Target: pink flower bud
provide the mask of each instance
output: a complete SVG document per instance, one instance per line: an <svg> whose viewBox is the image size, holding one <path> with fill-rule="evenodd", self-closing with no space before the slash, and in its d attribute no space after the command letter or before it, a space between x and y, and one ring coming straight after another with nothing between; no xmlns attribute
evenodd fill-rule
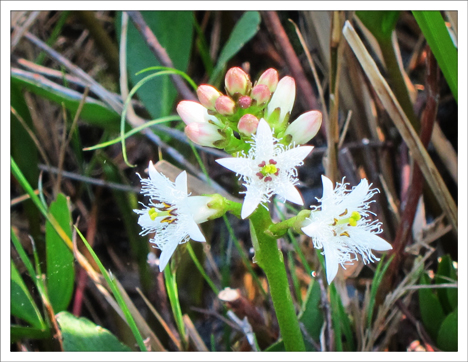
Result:
<svg viewBox="0 0 468 362"><path fill-rule="evenodd" d="M221 96L216 100L215 105L216 110L220 113L220 114L229 116L235 113L235 103L230 97L226 96Z"/></svg>
<svg viewBox="0 0 468 362"><path fill-rule="evenodd" d="M258 118L251 114L245 114L245 115L241 117L238 123L238 129L241 134L245 136L250 136L256 132L258 125L259 121Z"/></svg>
<svg viewBox="0 0 468 362"><path fill-rule="evenodd" d="M286 128L285 135L292 135L292 141L296 144L305 144L314 137L317 133L321 126L322 120L322 113L318 111L310 111L305 113L300 116Z"/></svg>
<svg viewBox="0 0 468 362"><path fill-rule="evenodd" d="M279 123L282 123L286 115L291 112L295 99L295 82L292 77L286 76L281 79L278 84L276 90L273 95L267 107L266 114L267 118L276 108L280 108Z"/></svg>
<svg viewBox="0 0 468 362"><path fill-rule="evenodd" d="M218 98L222 95L217 89L209 85L200 85L197 90L197 92L198 98L201 104L208 109L213 110L215 110L215 103L217 99Z"/></svg>
<svg viewBox="0 0 468 362"><path fill-rule="evenodd" d="M176 108L177 112L182 119L187 125L193 123L203 123L207 121L205 115L207 115L207 111L205 107L198 103L193 101L181 101Z"/></svg>
<svg viewBox="0 0 468 362"><path fill-rule="evenodd" d="M278 73L275 69L271 68L270 68L263 73L258 80L257 85L261 84L266 85L271 93L275 92L278 82Z"/></svg>
<svg viewBox="0 0 468 362"><path fill-rule="evenodd" d="M209 123L191 123L185 127L185 133L193 142L202 146L213 146L214 142L223 139L222 135L219 132L219 128Z"/></svg>
<svg viewBox="0 0 468 362"><path fill-rule="evenodd" d="M251 98L248 96L241 96L238 101L239 106L243 109L245 109L249 108L252 102L252 98Z"/></svg>
<svg viewBox="0 0 468 362"><path fill-rule="evenodd" d="M248 89L251 87L251 83L249 77L241 68L237 67L233 67L228 70L225 77L225 84L227 92L231 95L238 93L242 95L246 94Z"/></svg>
<svg viewBox="0 0 468 362"><path fill-rule="evenodd" d="M258 84L252 88L251 95L252 99L256 100L257 104L263 104L269 101L271 97L271 93L267 85L263 84Z"/></svg>

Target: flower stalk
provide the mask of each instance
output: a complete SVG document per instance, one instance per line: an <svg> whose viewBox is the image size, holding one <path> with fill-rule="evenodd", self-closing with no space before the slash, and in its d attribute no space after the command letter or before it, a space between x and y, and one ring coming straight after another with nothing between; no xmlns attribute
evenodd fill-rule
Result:
<svg viewBox="0 0 468 362"><path fill-rule="evenodd" d="M252 241L255 251L255 260L264 271L267 277L273 303L284 344L287 351L305 351L305 347L294 305L291 296L289 283L284 264L282 252L278 249L276 238L269 235L265 232L271 227L272 223L269 213L265 208L260 207L249 217Z"/></svg>

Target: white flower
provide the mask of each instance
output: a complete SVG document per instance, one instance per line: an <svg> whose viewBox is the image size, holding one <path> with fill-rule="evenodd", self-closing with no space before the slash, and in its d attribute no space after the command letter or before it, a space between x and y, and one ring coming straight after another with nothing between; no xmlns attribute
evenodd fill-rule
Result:
<svg viewBox="0 0 468 362"><path fill-rule="evenodd" d="M242 176L246 190L241 216L244 220L247 217L256 209L259 204L268 202L271 196L276 194L283 198L296 204L303 205L303 201L302 197L294 185L298 182L296 167L303 164L303 160L312 150L314 146L307 146L288 148L281 144L277 143L267 122L263 119L260 119L252 147L247 155L243 154L243 157L222 158L215 161Z"/></svg>
<svg viewBox="0 0 468 362"><path fill-rule="evenodd" d="M361 255L364 263L381 260L374 256L371 249L382 251L393 249L390 244L375 234L381 233L381 223L377 221L369 221L369 214L374 214L369 210L370 198L379 191L371 188L366 179L361 180L360 184L351 190L347 190L347 183L337 183L337 187L333 191L333 183L326 177L322 175L323 189L323 195L320 207L315 207L302 230L305 234L311 237L315 248L324 250L327 280L330 285L337 273L339 263L345 269L345 264L352 265L352 261L357 259L357 254Z"/></svg>
<svg viewBox="0 0 468 362"><path fill-rule="evenodd" d="M150 198L148 206L143 204L144 210L133 210L140 215L138 222L143 229L140 235L146 235L154 232L154 237L149 241L162 251L160 258L159 265L160 271L163 271L173 253L179 244L187 242L191 237L194 241L205 242L205 238L197 224L207 221L210 216L217 211L209 209L207 205L211 198L207 196L189 196L187 193L187 173L184 171L177 176L174 183L156 170L151 161L148 168L150 179L144 179L140 177L142 185L141 193Z"/></svg>

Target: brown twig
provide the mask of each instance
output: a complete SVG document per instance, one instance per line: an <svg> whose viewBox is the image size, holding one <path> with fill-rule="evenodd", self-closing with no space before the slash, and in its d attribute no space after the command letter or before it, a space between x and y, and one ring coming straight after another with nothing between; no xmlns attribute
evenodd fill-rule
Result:
<svg viewBox="0 0 468 362"><path fill-rule="evenodd" d="M279 49L285 59L294 78L297 83L298 90L301 94L299 100L303 103L303 107L307 109L316 109L318 108L316 99L315 99L313 90L305 75L303 68L293 48L277 14L275 11L267 11L262 13L264 19L270 31L279 45Z"/></svg>
<svg viewBox="0 0 468 362"><path fill-rule="evenodd" d="M163 48L154 34L148 26L140 12L136 11L128 11L127 14L131 19L137 29L141 34L145 40L148 46L153 53L162 65L170 68L174 68L172 61L164 48ZM187 100L197 100L197 98L190 89L184 82L180 76L176 75L171 75L171 78L176 88L182 97Z"/></svg>

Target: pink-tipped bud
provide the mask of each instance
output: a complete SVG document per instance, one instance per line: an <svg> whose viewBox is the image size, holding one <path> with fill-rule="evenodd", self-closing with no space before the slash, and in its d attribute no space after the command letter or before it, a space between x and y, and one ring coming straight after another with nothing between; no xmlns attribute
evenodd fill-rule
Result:
<svg viewBox="0 0 468 362"><path fill-rule="evenodd" d="M251 86L251 83L249 77L241 68L237 67L233 67L228 70L225 77L225 84L227 92L231 95L238 93L242 95L245 95Z"/></svg>
<svg viewBox="0 0 468 362"><path fill-rule="evenodd" d="M251 114L245 114L245 115L241 117L238 123L238 127L239 133L240 133L245 136L250 136L256 132L258 125L259 121L258 118Z"/></svg>
<svg viewBox="0 0 468 362"><path fill-rule="evenodd" d="M176 108L177 112L182 119L187 125L193 123L202 123L206 122L206 117L208 116L206 108L199 103L192 101L181 101Z"/></svg>
<svg viewBox="0 0 468 362"><path fill-rule="evenodd" d="M201 104L208 109L215 111L215 103L218 98L222 95L217 89L209 85L200 85L197 90L197 92L198 98Z"/></svg>
<svg viewBox="0 0 468 362"><path fill-rule="evenodd" d="M219 132L219 128L209 123L191 123L185 127L185 133L193 142L202 146L213 146L215 142L223 139L222 135Z"/></svg>
<svg viewBox="0 0 468 362"><path fill-rule="evenodd" d="M230 97L226 96L221 96L216 100L215 104L216 112L217 110L220 114L228 116L234 114L235 112L235 103Z"/></svg>
<svg viewBox="0 0 468 362"><path fill-rule="evenodd" d="M269 101L271 97L271 93L267 85L263 84L258 84L252 89L251 94L252 99L256 100L257 104L263 104Z"/></svg>
<svg viewBox="0 0 468 362"><path fill-rule="evenodd" d="M243 109L246 109L250 107L252 102L252 98L248 96L241 96L238 101L239 106Z"/></svg>
<svg viewBox="0 0 468 362"><path fill-rule="evenodd" d="M277 88L272 97L267 107L266 114L267 117L272 114L272 113L276 108L280 108L279 123L282 123L286 115L291 112L295 99L295 93L296 89L295 85L295 81L292 77L286 76L281 79L278 84Z"/></svg>
<svg viewBox="0 0 468 362"><path fill-rule="evenodd" d="M261 84L266 85L271 93L275 92L278 82L278 73L275 69L271 68L270 68L263 73L258 80L257 85Z"/></svg>
<svg viewBox="0 0 468 362"><path fill-rule="evenodd" d="M322 120L322 113L318 111L310 111L305 113L300 116L286 128L285 135L291 135L293 140L290 140L296 144L305 144L315 136L319 130L321 126Z"/></svg>

